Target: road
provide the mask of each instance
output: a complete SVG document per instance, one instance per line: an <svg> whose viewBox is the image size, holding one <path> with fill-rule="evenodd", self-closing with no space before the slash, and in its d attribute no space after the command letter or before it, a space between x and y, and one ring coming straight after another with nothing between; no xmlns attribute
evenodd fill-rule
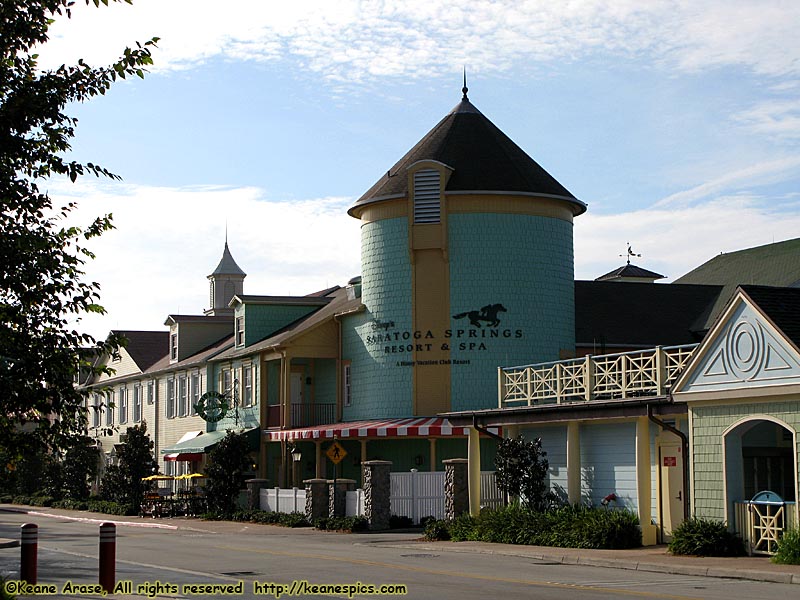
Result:
<svg viewBox="0 0 800 600"><path fill-rule="evenodd" d="M795 597L800 589L795 585L664 574L552 563L529 558L414 548L419 533L339 534L252 524L174 520L155 521L144 519L133 525L120 525L117 529L117 581L130 581L131 588L110 597L117 598L142 598L160 591L159 598L223 599L225 589L210 590L183 588L187 585L240 585L243 598L276 598L282 584L287 588L279 597L288 598L292 583L357 585L382 585L405 586L408 598L455 600L481 600L507 598L568 599L651 598L687 599L696 598L726 600ZM20 524L34 521L39 527L39 582L55 584L58 592L50 598L97 598L79 588L63 593L66 583L91 584L97 583L98 522L38 516L0 511L0 537L18 538ZM13 580L19 576L19 548L0 549L0 574ZM299 593L293 597L348 598L347 589L317 594ZM376 597L356 594L351 597Z"/></svg>

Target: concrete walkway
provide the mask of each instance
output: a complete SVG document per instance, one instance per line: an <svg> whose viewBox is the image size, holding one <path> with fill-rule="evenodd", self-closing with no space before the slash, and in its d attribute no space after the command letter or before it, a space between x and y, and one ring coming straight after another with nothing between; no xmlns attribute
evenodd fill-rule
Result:
<svg viewBox="0 0 800 600"><path fill-rule="evenodd" d="M558 563L696 576L702 576L800 584L800 565L780 565L772 563L767 556L725 558L674 556L668 553L665 545L626 550L594 550L497 544L478 542L431 542L409 538L407 530L394 541L391 532L355 534L341 538L344 543L370 542L392 547L425 550L514 556ZM12 505L0 505L0 510L34 515L38 518L62 518L101 523L113 522L120 526L195 530L199 528L224 530L230 527L241 528L241 523L208 522L186 517L162 519L115 516L79 511ZM330 535L308 528L294 529L278 528L282 535Z"/></svg>

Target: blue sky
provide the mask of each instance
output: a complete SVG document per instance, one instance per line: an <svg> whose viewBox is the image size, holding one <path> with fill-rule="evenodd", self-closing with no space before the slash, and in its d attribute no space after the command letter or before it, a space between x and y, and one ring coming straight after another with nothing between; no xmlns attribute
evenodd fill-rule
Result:
<svg viewBox="0 0 800 600"><path fill-rule="evenodd" d="M72 21L58 20L40 57L44 67L83 58L96 65L111 62L127 44L160 36L154 67L144 80L120 82L105 96L73 108L80 121L73 149L77 158L100 163L123 176L123 184L84 179L76 185L52 182L54 197L78 197L83 220L102 211L112 212L118 229L97 243L98 259L88 267L88 277L101 283L108 317L86 320L84 326L99 337L110 329L160 329L168 313L198 313L207 306L207 279L221 254L226 222L232 254L248 275L244 291L255 294L302 294L346 281L359 272L358 224L345 209L459 101L462 67L467 69L470 100L490 119L590 208L575 223L576 278L594 278L620 265L627 241L644 256L636 263L674 278L719 253L796 237L800 232L800 49L796 39L800 10L798 2L677 1L473 2L293 2L290 6L260 1L134 0L134 5L75 9Z"/></svg>

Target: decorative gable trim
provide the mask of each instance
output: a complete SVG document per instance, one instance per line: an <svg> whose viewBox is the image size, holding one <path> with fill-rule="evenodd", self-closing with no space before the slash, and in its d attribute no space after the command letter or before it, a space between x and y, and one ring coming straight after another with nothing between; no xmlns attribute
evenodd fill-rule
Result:
<svg viewBox="0 0 800 600"><path fill-rule="evenodd" d="M713 391L725 391L800 384L800 354L794 346L771 321L768 316L740 289L722 316L698 349L693 360L676 384L674 394L678 396L687 395L683 400L691 400L690 394Z"/></svg>

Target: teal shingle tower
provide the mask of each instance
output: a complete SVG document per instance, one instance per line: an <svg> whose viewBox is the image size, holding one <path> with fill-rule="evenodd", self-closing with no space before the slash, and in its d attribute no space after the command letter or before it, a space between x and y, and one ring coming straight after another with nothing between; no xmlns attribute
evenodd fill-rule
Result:
<svg viewBox="0 0 800 600"><path fill-rule="evenodd" d="M465 86L463 100L428 133L355 203L348 213L361 220L362 300L366 310L352 319L343 336L343 358L351 363L352 403L344 409L344 420L433 415L441 412L496 407L497 366L553 360L574 349L573 217L586 211L586 207L492 123L468 100Z"/></svg>

